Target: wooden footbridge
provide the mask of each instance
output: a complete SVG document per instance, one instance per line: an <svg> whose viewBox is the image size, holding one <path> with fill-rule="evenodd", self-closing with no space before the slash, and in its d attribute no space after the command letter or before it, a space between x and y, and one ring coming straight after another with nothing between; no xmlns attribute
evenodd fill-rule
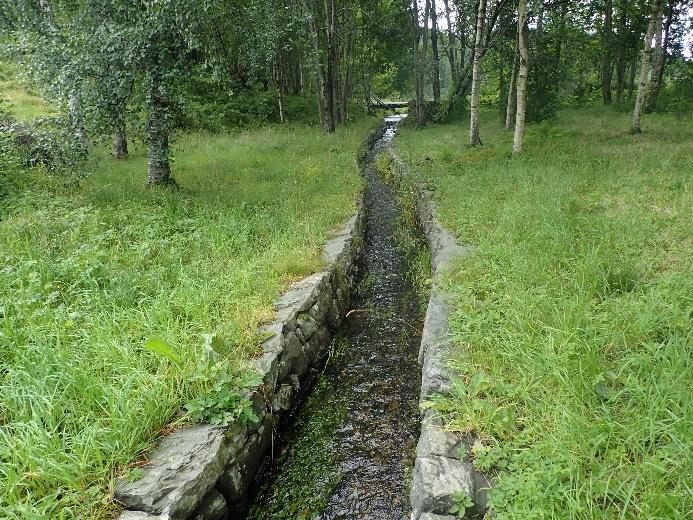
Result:
<svg viewBox="0 0 693 520"><path fill-rule="evenodd" d="M371 95L370 106L372 108L379 108L387 110L393 110L397 109L406 108L409 106L409 102L407 101L387 100L383 100L374 95Z"/></svg>

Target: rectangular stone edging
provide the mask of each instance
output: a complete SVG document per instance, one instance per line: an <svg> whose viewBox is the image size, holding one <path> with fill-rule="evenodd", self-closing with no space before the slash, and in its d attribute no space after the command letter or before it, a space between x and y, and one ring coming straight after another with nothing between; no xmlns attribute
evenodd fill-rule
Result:
<svg viewBox="0 0 693 520"><path fill-rule="evenodd" d="M262 376L262 384L253 391L253 407L260 420L257 424L233 425L229 429L208 425L187 426L160 440L143 470L145 474L135 482L119 481L115 498L128 509L120 515L119 520L152 519L188 520L222 520L227 518L234 505L243 499L257 475L265 454L273 445L274 427L291 408L301 386L307 379L310 371L320 363L324 350L331 342L332 334L341 324L347 310L351 288L356 279L358 258L361 250L365 212L361 195L357 211L323 248L323 258L328 264L326 268L296 283L275 302L276 318L271 324L261 327L260 332L273 334L262 345L262 355L252 362Z"/></svg>
<svg viewBox="0 0 693 520"><path fill-rule="evenodd" d="M422 409L422 426L417 448L411 488L411 520L453 519L449 512L453 505L452 494L463 490L474 500L475 506L469 513L473 516L482 517L487 512L488 492L491 486L491 480L476 470L470 461L471 446L478 441L471 435L461 436L445 430L442 420L431 409ZM450 308L448 302L450 295L438 289L434 285L430 296L423 327L419 361L422 366L421 405L435 394L446 393L451 389L453 373L448 364L450 356L449 322ZM429 191L416 184L416 210L418 223L427 239L431 253L431 268L433 276L439 276L455 258L468 252L468 248L458 244L452 234L438 221L435 206ZM405 166L390 147L388 148L392 170L400 177L410 176Z"/></svg>

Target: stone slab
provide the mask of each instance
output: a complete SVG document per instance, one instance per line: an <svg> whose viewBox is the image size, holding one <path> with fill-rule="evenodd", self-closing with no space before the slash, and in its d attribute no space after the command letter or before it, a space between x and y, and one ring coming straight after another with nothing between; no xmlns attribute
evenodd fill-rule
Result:
<svg viewBox="0 0 693 520"><path fill-rule="evenodd" d="M116 490L116 499L129 509L154 514L168 514L172 520L185 519L194 511L199 502L213 487L221 474L231 455L230 444L225 436L225 429L210 425L196 425L179 430L164 438L159 446L151 455L151 462L143 468L144 476L135 482L120 482Z"/></svg>

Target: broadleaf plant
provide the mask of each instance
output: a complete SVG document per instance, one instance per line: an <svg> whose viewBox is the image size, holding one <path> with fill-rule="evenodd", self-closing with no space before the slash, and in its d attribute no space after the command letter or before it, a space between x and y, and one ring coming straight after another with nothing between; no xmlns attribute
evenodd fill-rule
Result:
<svg viewBox="0 0 693 520"><path fill-rule="evenodd" d="M449 511L453 515L460 519L465 518L466 511L470 508L474 506L473 499L464 491L459 491L452 494L453 505Z"/></svg>

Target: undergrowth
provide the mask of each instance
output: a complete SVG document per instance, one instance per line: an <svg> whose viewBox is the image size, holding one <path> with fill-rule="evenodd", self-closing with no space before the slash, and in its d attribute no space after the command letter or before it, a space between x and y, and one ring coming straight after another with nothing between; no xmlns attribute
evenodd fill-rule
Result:
<svg viewBox="0 0 693 520"><path fill-rule="evenodd" d="M467 130L461 124L434 125L423 131L404 129L396 142L398 152L423 181L433 187L442 220L473 251L455 262L442 283L455 297L450 327L455 349L450 362L459 375L450 394L438 397L428 404L444 416L450 430L475 431L484 441L474 454L476 467L498 474L490 499L498 518L647 519L683 519L693 510L692 480L693 416L692 406L693 256L691 177L693 170L693 128L688 121L665 113L646 116L643 136L628 136L628 115L605 109L560 112L556 120L528 127L524 156L509 158L511 138L489 114L481 128L484 146L472 150L462 145Z"/></svg>

